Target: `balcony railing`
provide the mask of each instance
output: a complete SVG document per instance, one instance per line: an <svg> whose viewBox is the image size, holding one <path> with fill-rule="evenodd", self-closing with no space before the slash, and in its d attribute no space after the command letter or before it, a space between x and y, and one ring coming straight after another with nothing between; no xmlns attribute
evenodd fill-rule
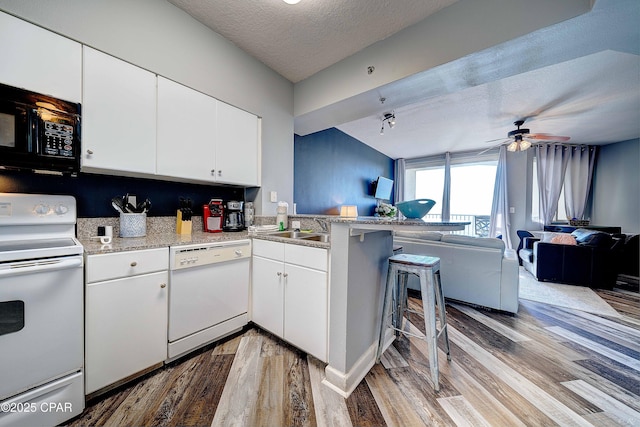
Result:
<svg viewBox="0 0 640 427"><path fill-rule="evenodd" d="M488 215L450 214L450 221L455 222L459 221L462 222L470 222L470 224L466 226L464 230L450 232L454 234L483 237L487 237L489 234L490 216ZM422 219L427 222L432 221L441 221L441 214L428 214Z"/></svg>

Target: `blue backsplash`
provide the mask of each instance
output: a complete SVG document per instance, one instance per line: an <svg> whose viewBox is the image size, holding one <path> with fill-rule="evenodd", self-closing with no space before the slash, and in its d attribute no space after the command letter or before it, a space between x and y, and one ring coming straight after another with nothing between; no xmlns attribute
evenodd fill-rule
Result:
<svg viewBox="0 0 640 427"><path fill-rule="evenodd" d="M304 136L294 135L294 198L298 214L338 214L340 204L357 205L359 215L373 215L376 201L371 192L371 183L380 175L394 180L394 160L335 128Z"/></svg>
<svg viewBox="0 0 640 427"><path fill-rule="evenodd" d="M200 185L168 181L105 175L81 173L76 177L34 174L36 173L4 170L0 172L0 192L51 194L61 194L75 196L77 203L78 216L84 218L107 217L114 217L118 215L111 205L111 198L118 196L123 196L127 193L136 195L140 201L149 198L152 204L148 216L174 216L179 205L179 197L189 198L193 201L194 215L202 215L202 206L212 198L220 198L226 200L244 200L245 191L243 188L207 185Z"/></svg>

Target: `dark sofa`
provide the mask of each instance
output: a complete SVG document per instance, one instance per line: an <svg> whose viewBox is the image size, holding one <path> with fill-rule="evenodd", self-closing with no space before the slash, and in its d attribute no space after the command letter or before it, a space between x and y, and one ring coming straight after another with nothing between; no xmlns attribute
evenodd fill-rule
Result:
<svg viewBox="0 0 640 427"><path fill-rule="evenodd" d="M534 237L524 237L523 246L519 251L519 256L524 267L535 276L537 280L571 284L599 288L611 289L615 284L619 268L620 258L625 240L600 231L583 229L577 229L570 234L575 238L577 245L561 244L541 241Z"/></svg>

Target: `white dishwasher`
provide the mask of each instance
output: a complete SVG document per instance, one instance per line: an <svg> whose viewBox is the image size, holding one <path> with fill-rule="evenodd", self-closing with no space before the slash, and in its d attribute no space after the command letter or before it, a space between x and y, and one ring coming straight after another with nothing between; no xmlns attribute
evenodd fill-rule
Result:
<svg viewBox="0 0 640 427"><path fill-rule="evenodd" d="M239 330L248 323L249 279L251 248L251 241L246 239L225 242L183 245L170 248L169 322L168 335L168 362L177 358L191 351Z"/></svg>

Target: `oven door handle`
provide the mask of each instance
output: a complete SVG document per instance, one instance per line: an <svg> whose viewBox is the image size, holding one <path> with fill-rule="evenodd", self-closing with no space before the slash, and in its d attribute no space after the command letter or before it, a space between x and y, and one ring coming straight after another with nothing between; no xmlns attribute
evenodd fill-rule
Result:
<svg viewBox="0 0 640 427"><path fill-rule="evenodd" d="M83 257L71 257L69 258L64 258L40 260L35 260L13 263L0 267L0 278L24 274L28 274L53 271L81 267L83 264Z"/></svg>

